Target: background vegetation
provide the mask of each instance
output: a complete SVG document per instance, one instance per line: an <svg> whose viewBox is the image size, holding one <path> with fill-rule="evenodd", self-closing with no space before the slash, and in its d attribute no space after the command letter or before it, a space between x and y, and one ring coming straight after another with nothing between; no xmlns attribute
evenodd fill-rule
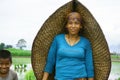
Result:
<svg viewBox="0 0 120 80"><path fill-rule="evenodd" d="M31 55L31 51L29 50L25 50L12 48L8 48L7 50L9 50L12 54L12 56L15 56L24 57L22 56L26 57L30 57Z"/></svg>
<svg viewBox="0 0 120 80"><path fill-rule="evenodd" d="M25 80L36 80L35 76L34 75L33 70L30 70L26 72L25 76Z"/></svg>

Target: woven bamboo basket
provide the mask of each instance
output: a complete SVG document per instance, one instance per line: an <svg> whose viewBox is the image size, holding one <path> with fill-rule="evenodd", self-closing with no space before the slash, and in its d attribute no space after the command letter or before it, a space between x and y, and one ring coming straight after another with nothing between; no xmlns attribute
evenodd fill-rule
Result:
<svg viewBox="0 0 120 80"><path fill-rule="evenodd" d="M73 11L73 5L75 5L74 9L75 11L80 13L83 19L84 23L83 22L84 29L82 35L88 38L90 41L92 45L93 55L94 64L95 70L94 69L95 75L95 80L108 80L109 75L110 73L111 65L111 61L110 54L106 40L104 35L99 25L88 9L78 1L77 0L73 0L65 4L58 9L47 19L38 32L33 42L32 50L32 54L31 58L32 62L32 66L34 71L35 77L36 75L37 80L42 80L43 72L46 61L47 56L49 48L54 37L56 35L60 33L64 33L65 19L67 14ZM48 80L54 80L54 74L55 73L51 74Z"/></svg>

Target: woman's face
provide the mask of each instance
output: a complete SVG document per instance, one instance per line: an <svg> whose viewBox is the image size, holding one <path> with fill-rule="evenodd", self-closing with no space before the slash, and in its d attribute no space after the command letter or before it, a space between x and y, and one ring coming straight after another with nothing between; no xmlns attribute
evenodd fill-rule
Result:
<svg viewBox="0 0 120 80"><path fill-rule="evenodd" d="M68 21L66 27L68 31L68 34L74 35L79 34L80 29L82 28L80 20L82 20L80 18L80 14L76 12L72 12L74 13L70 13L68 16Z"/></svg>

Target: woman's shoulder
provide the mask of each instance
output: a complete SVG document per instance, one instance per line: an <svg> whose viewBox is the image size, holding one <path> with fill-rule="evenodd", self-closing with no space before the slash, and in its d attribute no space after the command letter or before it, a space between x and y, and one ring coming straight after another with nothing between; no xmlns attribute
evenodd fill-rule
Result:
<svg viewBox="0 0 120 80"><path fill-rule="evenodd" d="M57 38L63 38L65 34L58 34L54 37Z"/></svg>
<svg viewBox="0 0 120 80"><path fill-rule="evenodd" d="M85 43L89 43L90 42L88 38L81 36L82 41L87 42Z"/></svg>

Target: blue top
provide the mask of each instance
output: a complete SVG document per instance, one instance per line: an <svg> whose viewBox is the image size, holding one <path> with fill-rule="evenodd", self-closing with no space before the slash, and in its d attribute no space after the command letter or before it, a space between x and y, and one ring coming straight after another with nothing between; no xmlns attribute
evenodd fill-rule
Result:
<svg viewBox="0 0 120 80"><path fill-rule="evenodd" d="M87 41L89 40L83 37L80 37L80 41L72 46L70 46L67 42L65 38L65 34L61 34L57 35L54 39L52 43L49 51L47 60L46 64L45 69L44 71L49 73L53 73L52 72L54 68L55 65L55 79L60 80L73 80L77 78L90 78L94 77L94 71L92 55L92 51L90 43L91 42Z"/></svg>

